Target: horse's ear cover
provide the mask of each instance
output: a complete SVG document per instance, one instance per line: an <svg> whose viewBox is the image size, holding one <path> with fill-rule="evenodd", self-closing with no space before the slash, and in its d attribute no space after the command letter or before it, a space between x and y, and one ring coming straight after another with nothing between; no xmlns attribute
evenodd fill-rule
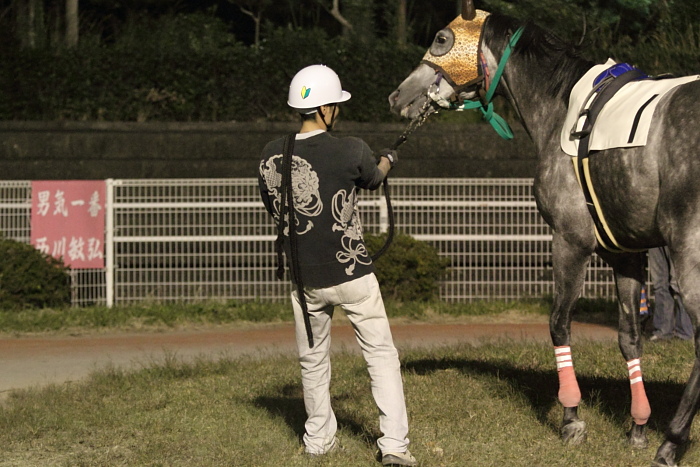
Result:
<svg viewBox="0 0 700 467"><path fill-rule="evenodd" d="M455 87L465 87L481 80L479 62L479 46L484 23L490 13L480 10L476 10L476 16L471 20L466 20L460 15L447 26L454 34L454 45L449 52L441 56L435 56L428 50L421 62L426 64L442 72L445 78Z"/></svg>
<svg viewBox="0 0 700 467"><path fill-rule="evenodd" d="M468 20L473 20L476 14L476 10L473 3L473 0L463 0L462 5L462 11L461 15L463 19Z"/></svg>

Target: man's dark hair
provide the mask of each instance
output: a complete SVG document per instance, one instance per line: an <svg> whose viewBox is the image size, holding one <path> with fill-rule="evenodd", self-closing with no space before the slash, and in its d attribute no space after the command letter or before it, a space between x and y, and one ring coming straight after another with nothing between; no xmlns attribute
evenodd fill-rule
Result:
<svg viewBox="0 0 700 467"><path fill-rule="evenodd" d="M300 118L302 122L302 123L306 121L311 121L315 120L316 112L305 114L307 113L300 113Z"/></svg>

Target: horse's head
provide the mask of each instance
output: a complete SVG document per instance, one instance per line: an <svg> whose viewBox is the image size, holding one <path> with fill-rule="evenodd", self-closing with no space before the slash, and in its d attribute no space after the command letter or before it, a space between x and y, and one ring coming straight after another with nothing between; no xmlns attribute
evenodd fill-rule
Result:
<svg viewBox="0 0 700 467"><path fill-rule="evenodd" d="M480 43L484 23L489 13L475 9L472 0L463 0L462 14L435 35L435 39L418 66L389 97L390 107L393 112L409 119L414 119L426 112L431 112L435 110L434 104L445 106L447 102L455 100L459 93L468 99L475 96L477 86L484 78L480 61Z"/></svg>

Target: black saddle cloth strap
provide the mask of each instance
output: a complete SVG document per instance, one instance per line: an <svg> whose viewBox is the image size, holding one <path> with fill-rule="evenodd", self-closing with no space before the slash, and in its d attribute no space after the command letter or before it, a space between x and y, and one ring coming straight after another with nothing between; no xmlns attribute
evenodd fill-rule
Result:
<svg viewBox="0 0 700 467"><path fill-rule="evenodd" d="M292 168L292 158L296 134L290 134L285 137L283 145L281 201L277 231L276 248L278 265L277 272L277 278L281 280L284 275L284 264L283 260L285 219L288 219L290 247L291 258L289 260L292 277L297 289L298 298L301 306L309 347L314 348L313 334L305 295L301 268L299 262L298 246L295 215L293 199Z"/></svg>
<svg viewBox="0 0 700 467"><path fill-rule="evenodd" d="M601 86L589 108L580 115L586 117L582 129L574 134L579 140L577 164L580 183L588 209L604 247L610 251L617 252L624 251L615 247L615 242L608 234L594 202L584 167L584 162L591 154L589 150L590 136L598 116L607 102L624 86L630 82L644 78L645 74L637 70L631 70L605 83Z"/></svg>

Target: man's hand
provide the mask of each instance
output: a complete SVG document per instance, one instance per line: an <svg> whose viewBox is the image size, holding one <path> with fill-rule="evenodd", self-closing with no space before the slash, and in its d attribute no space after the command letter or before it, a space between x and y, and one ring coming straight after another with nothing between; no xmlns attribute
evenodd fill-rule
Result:
<svg viewBox="0 0 700 467"><path fill-rule="evenodd" d="M398 161L398 154L396 150L388 149L390 148L386 148L379 151L379 158L386 158L389 162L392 168L393 168Z"/></svg>

